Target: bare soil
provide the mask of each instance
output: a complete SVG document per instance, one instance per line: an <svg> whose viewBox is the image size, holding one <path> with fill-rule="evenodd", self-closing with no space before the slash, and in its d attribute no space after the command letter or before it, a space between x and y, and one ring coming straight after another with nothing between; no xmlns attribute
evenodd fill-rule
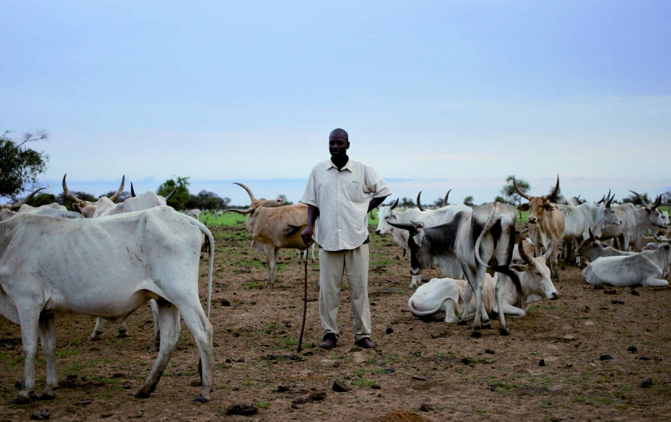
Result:
<svg viewBox="0 0 671 422"><path fill-rule="evenodd" d="M534 421L543 420L646 421L671 419L671 288L595 289L584 282L577 267L561 269L560 300L539 302L523 319L510 319L511 336L499 336L496 320L480 339L470 338L470 327L417 320L406 308L410 296L408 266L390 237L371 236L370 300L376 350L363 350L354 346L348 292L343 292L340 314L341 338L336 350L321 350L317 294L312 288L318 277L318 264L309 264L309 295L307 323L303 352L295 352L303 310L303 265L299 265L294 251L283 251L275 289L263 290L268 275L264 258L252 251L248 234L242 226L215 228L216 256L212 319L215 335L215 390L208 404L191 403L198 394L198 353L191 334L183 324L180 342L155 392L147 399L136 399L131 395L142 385L157 355L149 351L153 336L153 321L148 303L127 320L130 338L116 339L116 328L107 322L102 341L88 341L94 318L71 314L57 316L57 362L60 384L55 400L16 406L8 404L18 391L24 373L20 328L0 318L0 420L29 420L33 413L47 409L51 420L220 420L302 421L331 420L402 422L409 421ZM260 410L252 416L226 415L229 405L242 402L255 402ZM40 351L36 369L38 394L44 385L45 365ZM205 301L206 259L201 265L201 298ZM333 380L341 380L350 391L333 392ZM424 279L440 276L436 269L425 272Z"/></svg>

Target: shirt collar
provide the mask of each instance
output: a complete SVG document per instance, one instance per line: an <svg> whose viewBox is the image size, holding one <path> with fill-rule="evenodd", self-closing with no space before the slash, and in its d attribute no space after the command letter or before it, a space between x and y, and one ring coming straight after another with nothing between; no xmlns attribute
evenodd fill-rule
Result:
<svg viewBox="0 0 671 422"><path fill-rule="evenodd" d="M351 156L348 161L342 168L340 171L348 170L349 172L353 172L352 171L349 167L352 162ZM338 170L338 167L334 164L330 158L329 159L327 162L328 163L327 170L334 169Z"/></svg>

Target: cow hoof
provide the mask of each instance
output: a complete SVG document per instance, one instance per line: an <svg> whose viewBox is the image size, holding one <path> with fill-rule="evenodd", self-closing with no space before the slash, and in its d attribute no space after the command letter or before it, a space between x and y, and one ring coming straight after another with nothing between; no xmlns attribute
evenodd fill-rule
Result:
<svg viewBox="0 0 671 422"><path fill-rule="evenodd" d="M134 395L135 398L141 399L145 399L149 397L150 395L150 393L146 393L145 391L141 389L136 393Z"/></svg>
<svg viewBox="0 0 671 422"><path fill-rule="evenodd" d="M484 323L483 323L481 328L484 329L491 329L491 324L488 322Z"/></svg>
<svg viewBox="0 0 671 422"><path fill-rule="evenodd" d="M479 331L472 331L471 334L471 338L480 338L482 337L482 333Z"/></svg>
<svg viewBox="0 0 671 422"><path fill-rule="evenodd" d="M55 394L53 393L43 393L39 396L38 395L37 400L54 400L55 398Z"/></svg>
<svg viewBox="0 0 671 422"><path fill-rule="evenodd" d="M121 329L118 333L117 338L125 338L129 337L126 330L121 331Z"/></svg>
<svg viewBox="0 0 671 422"><path fill-rule="evenodd" d="M499 334L502 336L508 336L510 335L510 331L507 329L499 329Z"/></svg>
<svg viewBox="0 0 671 422"><path fill-rule="evenodd" d="M194 400L193 398L192 402L203 403L208 403L209 401L210 400L206 399L199 395Z"/></svg>
<svg viewBox="0 0 671 422"><path fill-rule="evenodd" d="M97 341L101 339L103 332L101 331L95 331L89 338L90 341Z"/></svg>
<svg viewBox="0 0 671 422"><path fill-rule="evenodd" d="M459 326L465 326L467 323L467 321L463 320L459 320L458 323Z"/></svg>
<svg viewBox="0 0 671 422"><path fill-rule="evenodd" d="M11 404L16 405L22 405L29 404L31 400L30 399L30 398L25 397L18 395L20 396L16 396L11 402Z"/></svg>

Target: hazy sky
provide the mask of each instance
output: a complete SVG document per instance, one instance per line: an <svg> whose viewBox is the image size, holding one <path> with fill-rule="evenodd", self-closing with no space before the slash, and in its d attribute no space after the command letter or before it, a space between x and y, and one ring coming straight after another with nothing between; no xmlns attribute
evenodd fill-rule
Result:
<svg viewBox="0 0 671 422"><path fill-rule="evenodd" d="M259 198L285 193L292 200L298 200L312 165L328 158L327 137L332 128L343 127L350 133L351 157L372 165L390 184L395 196L415 196L420 189L427 203L453 187L453 201L473 194L477 203L492 200L510 173L530 181L534 193L546 192L559 172L564 193L599 198L611 187L622 197L631 189L656 194L671 186L668 170L671 148L671 1L560 1L444 1L288 2L14 1L0 0L0 131L49 130L51 139L32 146L52 156L44 181L57 183L68 172L71 188L100 194L116 188L123 173L141 189L153 189L170 175L191 176L193 193L207 188L240 204L249 202L244 191L230 182L245 181ZM58 183L50 192L61 192Z"/></svg>

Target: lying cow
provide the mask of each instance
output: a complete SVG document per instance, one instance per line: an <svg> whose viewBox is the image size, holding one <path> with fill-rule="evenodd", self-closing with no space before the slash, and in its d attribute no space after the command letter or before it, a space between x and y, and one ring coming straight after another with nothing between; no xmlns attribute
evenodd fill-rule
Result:
<svg viewBox="0 0 671 422"><path fill-rule="evenodd" d="M516 317L523 317L529 304L540 300L544 297L554 301L559 295L551 280L550 271L546 263L546 256L538 258L528 256L522 247L522 259L527 265L513 265L509 267L520 279L521 289L517 288L510 278L502 274L497 274L493 277L487 274L485 279L484 300L485 311L489 314L499 314L499 306L497 302L497 294L501 295L501 306L504 314ZM470 288L466 280L456 280L448 278L442 279L433 279L428 283L420 287L410 299L408 303L411 312L415 315L432 319L442 319L446 322L457 322L464 307L465 290ZM471 300L466 310L470 316L475 313L476 307L475 301ZM550 254L546 253L548 259Z"/></svg>
<svg viewBox="0 0 671 422"><path fill-rule="evenodd" d="M592 285L609 285L617 287L650 286L667 286L668 282L664 278L668 276L669 268L671 261L671 245L664 244L655 250L644 251L630 256L617 256L600 258L592 262L583 270L582 274L586 282Z"/></svg>
<svg viewBox="0 0 671 422"><path fill-rule="evenodd" d="M635 255L635 252L629 252L621 251L603 242L597 241L590 230L588 239L581 242L576 249L575 255L581 258L581 263L585 263L585 264L593 262L601 258L619 256L628 256Z"/></svg>
<svg viewBox="0 0 671 422"><path fill-rule="evenodd" d="M55 364L55 312L74 312L120 322L151 298L158 301L162 337L159 353L153 368L135 397L146 398L154 391L180 337L180 314L193 336L200 352L202 389L197 401L208 401L213 383L213 331L209 321L214 256L210 253L208 267L207 316L203 309L198 296L199 254L204 234L213 245L213 235L204 225L164 205L150 210L97 219L68 220L21 213L0 225L0 315L21 326L22 343L25 359L25 368L22 388L12 404L29 404L35 383L34 369L38 340L41 339L47 369L46 386L39 399L53 399L58 382Z"/></svg>

